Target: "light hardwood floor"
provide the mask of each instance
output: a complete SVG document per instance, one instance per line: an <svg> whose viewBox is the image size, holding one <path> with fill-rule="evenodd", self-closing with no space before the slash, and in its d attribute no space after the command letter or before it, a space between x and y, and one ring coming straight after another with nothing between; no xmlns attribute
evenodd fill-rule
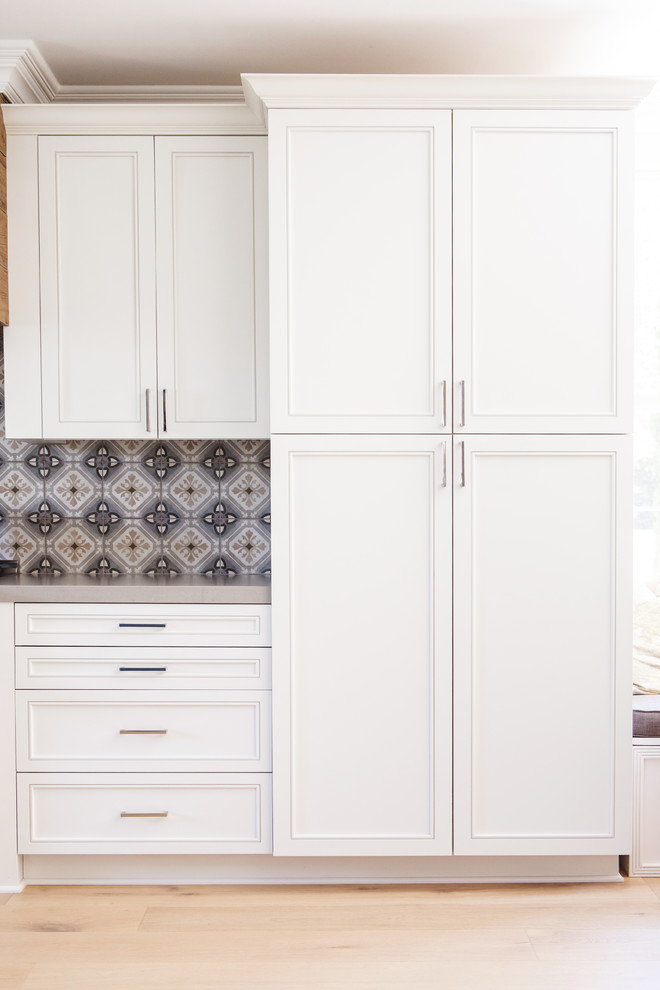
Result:
<svg viewBox="0 0 660 990"><path fill-rule="evenodd" d="M180 990L407 990L633 990L660 989L660 880L628 879L622 884L486 886L142 887L29 887L20 895L0 895L0 989L23 990Z"/></svg>

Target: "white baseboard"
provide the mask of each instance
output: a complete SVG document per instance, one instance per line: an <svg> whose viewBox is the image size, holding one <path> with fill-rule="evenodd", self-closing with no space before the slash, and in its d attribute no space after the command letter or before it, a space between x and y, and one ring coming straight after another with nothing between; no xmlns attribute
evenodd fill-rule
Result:
<svg viewBox="0 0 660 990"><path fill-rule="evenodd" d="M256 856L82 856L24 856L24 878L26 884L126 884L182 885L209 884L426 884L542 883L621 882L618 856L577 857L524 857L398 858L394 857L356 858L279 858Z"/></svg>

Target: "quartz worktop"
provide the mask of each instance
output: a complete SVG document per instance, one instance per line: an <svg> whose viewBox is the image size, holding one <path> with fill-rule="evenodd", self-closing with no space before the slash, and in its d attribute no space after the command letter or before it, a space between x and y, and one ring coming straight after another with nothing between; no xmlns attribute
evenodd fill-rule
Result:
<svg viewBox="0 0 660 990"><path fill-rule="evenodd" d="M204 604L270 604L270 579L257 575L209 578L196 575L152 578L139 576L126 576L99 578L82 575L64 575L60 577L33 577L29 575L0 576L0 602L151 603Z"/></svg>

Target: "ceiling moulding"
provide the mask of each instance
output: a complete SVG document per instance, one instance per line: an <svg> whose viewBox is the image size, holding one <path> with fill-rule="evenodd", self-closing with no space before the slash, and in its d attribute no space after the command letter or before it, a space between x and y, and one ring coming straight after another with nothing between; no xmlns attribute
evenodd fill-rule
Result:
<svg viewBox="0 0 660 990"><path fill-rule="evenodd" d="M657 80L643 77L567 77L484 75L401 75L245 74L241 76L247 104L265 124L270 109L343 108L436 109L538 108L561 109L633 109L649 94Z"/></svg>
<svg viewBox="0 0 660 990"><path fill-rule="evenodd" d="M173 104L183 102L187 103L244 104L242 86L166 86L162 85L146 86L134 86L80 85L60 84L35 43L30 40L0 40L0 91L14 104L87 103L136 103L151 104L156 103Z"/></svg>
<svg viewBox="0 0 660 990"><path fill-rule="evenodd" d="M58 83L50 68L37 47L32 41L0 41L0 91L13 103L33 103L42 104L52 102L58 89Z"/></svg>
<svg viewBox="0 0 660 990"><path fill-rule="evenodd" d="M60 84L57 88L54 98L54 103L165 103L169 104L181 102L198 103L245 104L242 86L100 86L85 86Z"/></svg>

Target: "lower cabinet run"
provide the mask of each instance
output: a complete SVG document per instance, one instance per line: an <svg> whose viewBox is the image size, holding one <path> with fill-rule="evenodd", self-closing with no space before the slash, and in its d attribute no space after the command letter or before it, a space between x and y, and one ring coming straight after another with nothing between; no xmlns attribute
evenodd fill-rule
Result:
<svg viewBox="0 0 660 990"><path fill-rule="evenodd" d="M270 611L268 606L116 606L102 605L16 605L16 729L18 784L18 853L25 854L269 853L272 849L270 654Z"/></svg>

